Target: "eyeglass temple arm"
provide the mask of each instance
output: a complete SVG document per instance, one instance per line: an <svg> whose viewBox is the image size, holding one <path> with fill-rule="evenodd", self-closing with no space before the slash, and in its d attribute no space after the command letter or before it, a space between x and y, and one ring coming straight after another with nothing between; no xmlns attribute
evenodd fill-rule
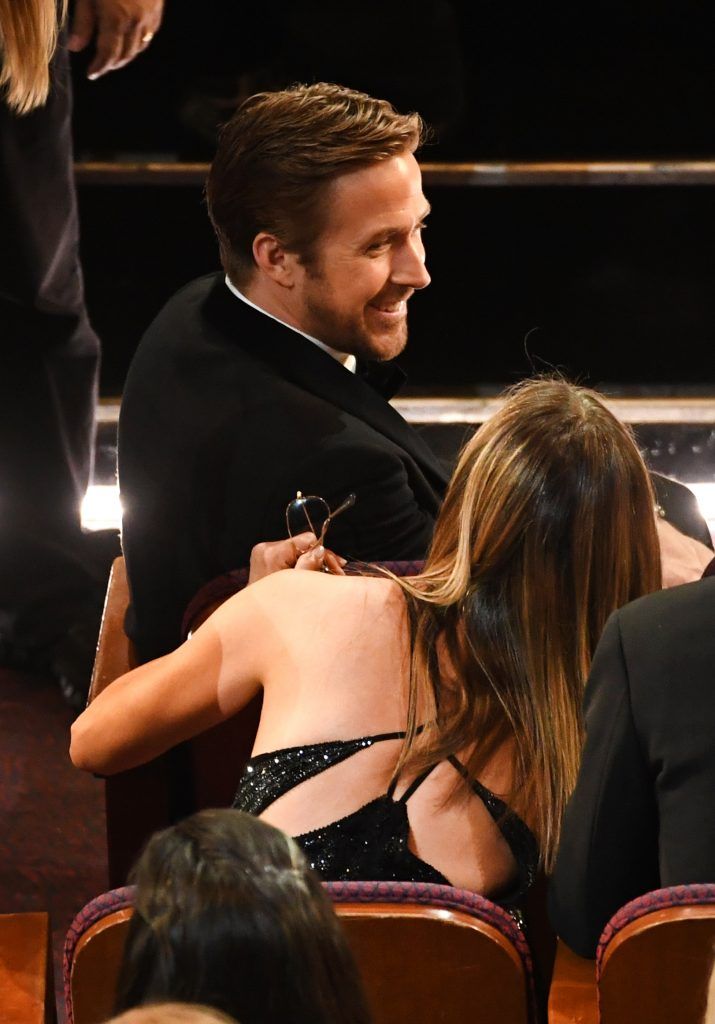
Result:
<svg viewBox="0 0 715 1024"><path fill-rule="evenodd" d="M328 528L332 521L336 516L352 507L355 503L356 499L356 495L352 492L334 511L330 512L328 516L325 520L319 537L317 543L318 545L322 545Z"/></svg>

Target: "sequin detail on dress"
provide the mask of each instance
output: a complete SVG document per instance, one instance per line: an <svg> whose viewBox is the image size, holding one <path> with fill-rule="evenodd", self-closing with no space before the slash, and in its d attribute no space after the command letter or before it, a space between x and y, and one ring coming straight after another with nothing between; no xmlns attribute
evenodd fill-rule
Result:
<svg viewBox="0 0 715 1024"><path fill-rule="evenodd" d="M377 742L404 738L404 732L393 732L351 740L327 742L286 748L258 755L248 761L240 780L233 806L253 815L258 815L282 795L301 783Z"/></svg>
<svg viewBox="0 0 715 1024"><path fill-rule="evenodd" d="M398 800L393 799L393 787L354 812L315 830L296 836L312 867L326 879L335 880L363 879L377 881L399 880L450 884L449 880L434 867L412 853L408 846L409 828L407 801L428 775L428 771L416 778ZM289 790L377 742L405 738L402 731L342 741L334 741L284 748L258 755L248 761L240 780L233 806L256 816ZM538 855L536 840L524 822L498 797L476 780L469 779L463 765L454 757L449 761L464 777L485 806L509 845L518 866L518 880L514 890L497 901L510 904L527 890L535 878Z"/></svg>

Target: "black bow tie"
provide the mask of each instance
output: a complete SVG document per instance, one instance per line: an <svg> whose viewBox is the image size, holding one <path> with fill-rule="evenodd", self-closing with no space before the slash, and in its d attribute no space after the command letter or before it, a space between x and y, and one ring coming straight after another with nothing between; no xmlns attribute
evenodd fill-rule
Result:
<svg viewBox="0 0 715 1024"><path fill-rule="evenodd" d="M388 400L394 396L404 384L407 378L405 373L394 361L380 362L371 361L367 362L358 361L356 373L383 397Z"/></svg>

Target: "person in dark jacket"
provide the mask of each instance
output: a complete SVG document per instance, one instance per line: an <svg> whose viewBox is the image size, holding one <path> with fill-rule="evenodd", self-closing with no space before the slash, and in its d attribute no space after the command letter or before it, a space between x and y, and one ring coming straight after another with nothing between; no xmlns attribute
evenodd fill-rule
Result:
<svg viewBox="0 0 715 1024"><path fill-rule="evenodd" d="M69 33L63 22L67 4L56 0L0 0L0 345L0 490L2 509L0 540L0 664L55 675L68 701L78 710L85 705L111 550L117 538L88 536L80 527L80 505L92 475L99 352L100 347L85 308L78 244L79 229L73 170L69 53L95 45L87 73L92 79L125 65L148 47L161 21L163 0L76 0Z"/></svg>
<svg viewBox="0 0 715 1024"><path fill-rule="evenodd" d="M285 508L298 491L323 498L332 509L354 492L357 501L331 528L331 546L347 557L365 560L423 558L447 480L438 458L387 402L401 375L390 363L407 342L407 300L429 282L421 233L428 210L414 153L423 131L418 115L400 115L387 103L339 86L319 84L250 97L224 129L207 185L209 209L219 240L225 275L211 275L188 285L169 302L143 337L126 381L119 430L119 480L124 511L123 539L132 603L126 626L143 660L165 654L179 644L182 613L195 592L215 575L247 564L254 544L286 537Z"/></svg>

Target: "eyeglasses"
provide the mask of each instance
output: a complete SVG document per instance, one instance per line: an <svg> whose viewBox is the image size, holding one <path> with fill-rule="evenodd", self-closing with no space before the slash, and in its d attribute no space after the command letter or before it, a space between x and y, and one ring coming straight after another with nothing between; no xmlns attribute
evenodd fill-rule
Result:
<svg viewBox="0 0 715 1024"><path fill-rule="evenodd" d="M332 512L324 498L312 495L305 496L299 490L295 498L286 506L286 523L289 536L293 537L309 530L317 536L317 545L322 545L329 526L334 518L355 505L357 495L350 493L340 505Z"/></svg>

